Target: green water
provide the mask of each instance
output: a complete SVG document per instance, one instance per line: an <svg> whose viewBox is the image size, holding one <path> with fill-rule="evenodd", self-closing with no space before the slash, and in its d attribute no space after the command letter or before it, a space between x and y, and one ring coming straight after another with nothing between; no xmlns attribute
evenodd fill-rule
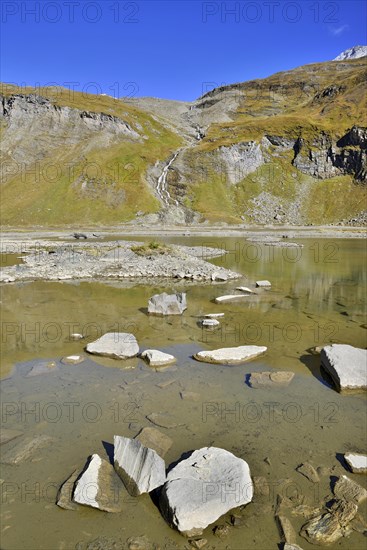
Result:
<svg viewBox="0 0 367 550"><path fill-rule="evenodd" d="M263 476L269 481L270 495L262 502L254 502L245 509L245 526L232 529L225 541L215 537L209 527L205 532L209 548L243 550L276 548L280 538L271 508L278 493L289 495L294 492L309 505L316 506L330 493L330 476L345 473L366 487L366 477L347 473L336 456L347 451L366 452L365 394L339 395L320 375L319 358L306 351L313 346L336 341L366 348L366 269L365 242L358 240L304 240L302 250L276 249L236 239L176 238L168 241L191 245L222 246L230 253L212 262L242 272L243 278L231 283L201 284L162 281L152 285L132 281L127 283L64 283L44 282L4 285L2 289L1 318L2 324L2 385L3 427L24 431L27 436L45 434L55 438L54 444L36 453L32 460L13 466L1 465L2 486L1 550L36 549L74 549L78 541L84 545L100 536L122 541L125 549L128 537L146 534L150 540L168 549L189 547L187 541L167 526L148 495L135 499L127 496L124 513L116 515L82 507L76 512L62 510L54 505L57 487L94 452L107 457L103 442L112 443L114 434L134 437L142 427L152 425L146 417L153 412L170 412L178 428L160 430L171 437L173 444L165 458L167 466L187 451L209 445L222 447L247 460L253 476ZM77 366L63 365L58 361L65 355L82 353L86 342L109 330L133 332L142 349L154 347L177 356L177 364L160 372L151 369L138 359L119 361L88 356L85 362ZM190 357L197 351L242 344L266 345L269 351L257 360L234 367L198 363ZM188 309L181 318L149 317L146 313L147 300L154 293L174 290L187 291ZM254 390L245 383L249 372L272 369L293 371L296 375L288 388ZM236 286L250 284L259 278L272 281L272 290L243 303L218 305L213 302L215 297L232 292ZM296 472L295 468L305 460L332 470L315 485ZM44 375L26 378L36 358L55 360L59 369ZM206 331L199 326L200 315L212 312L225 312L219 331ZM337 548L365 549L365 537L354 532L337 542ZM179 394L184 390L200 394L199 401L184 401ZM293 526L298 532L305 519L290 516ZM81 332L85 337L84 341L70 341L71 332ZM299 537L297 542L304 550L315 548ZM7 449L18 443L19 439L2 446ZM173 381L163 389L157 385L166 381ZM229 514L215 523L229 522Z"/></svg>

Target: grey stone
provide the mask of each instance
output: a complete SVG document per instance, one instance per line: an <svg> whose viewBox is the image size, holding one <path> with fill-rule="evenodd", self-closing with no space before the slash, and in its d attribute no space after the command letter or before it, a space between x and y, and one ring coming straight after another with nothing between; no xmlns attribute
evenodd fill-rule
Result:
<svg viewBox="0 0 367 550"><path fill-rule="evenodd" d="M287 517L282 515L277 515L276 518L279 529L282 539L283 542L292 543L296 540L296 534L290 521Z"/></svg>
<svg viewBox="0 0 367 550"><path fill-rule="evenodd" d="M310 481L314 483L318 483L320 480L317 472L314 467L310 464L306 462L296 468L296 470L300 473Z"/></svg>
<svg viewBox="0 0 367 550"><path fill-rule="evenodd" d="M114 436L114 463L115 469L122 480L129 493L133 496L137 496L144 493L148 493L161 486L165 483L166 477L164 460L152 449L145 447L138 439L131 439L120 436Z"/></svg>
<svg viewBox="0 0 367 550"><path fill-rule="evenodd" d="M204 317L210 319L214 319L223 317L226 315L223 313L212 313L208 314L205 314Z"/></svg>
<svg viewBox="0 0 367 550"><path fill-rule="evenodd" d="M76 482L81 473L81 469L76 469L62 485L59 490L57 498L57 502L56 504L60 507L64 509L71 510L76 510L78 506L77 503L73 502L72 497L74 490Z"/></svg>
<svg viewBox="0 0 367 550"><path fill-rule="evenodd" d="M325 346L321 351L321 364L333 379L335 385L339 391L348 390L367 390L367 350L352 347L346 344L332 344L329 346Z"/></svg>
<svg viewBox="0 0 367 550"><path fill-rule="evenodd" d="M260 281L256 281L256 286L262 288L266 288L271 287L271 283L267 280L258 280Z"/></svg>
<svg viewBox="0 0 367 550"><path fill-rule="evenodd" d="M201 325L205 328L217 328L220 324L219 320L207 318L209 319L204 319L201 321Z"/></svg>
<svg viewBox="0 0 367 550"><path fill-rule="evenodd" d="M253 486L248 465L244 460L223 449L212 447L206 447L193 452L187 459L182 460L168 473L166 482L161 492L160 501L160 507L163 515L170 525L187 536L199 536L205 528L231 509L251 502L253 495Z"/></svg>
<svg viewBox="0 0 367 550"><path fill-rule="evenodd" d="M33 366L31 370L27 373L26 377L31 377L49 373L58 370L56 363L53 361L40 361L40 362Z"/></svg>
<svg viewBox="0 0 367 550"><path fill-rule="evenodd" d="M176 362L176 358L169 354L162 352L158 350L149 349L144 351L140 355L140 357L147 361L150 366L155 367L163 366L172 364Z"/></svg>
<svg viewBox="0 0 367 550"><path fill-rule="evenodd" d="M54 438L44 435L36 435L38 436L24 438L18 443L15 444L15 446L1 454L1 462L7 464L16 465L29 459L32 458L37 451L45 447L50 445L54 440Z"/></svg>
<svg viewBox="0 0 367 550"><path fill-rule="evenodd" d="M61 361L61 363L66 364L71 364L76 365L81 363L85 361L85 357L81 355L70 355L72 356L67 356L62 358Z"/></svg>
<svg viewBox="0 0 367 550"><path fill-rule="evenodd" d="M184 425L181 423L180 425L173 416L167 413L157 412L159 413L152 413L148 415L147 414L147 419L151 422L157 426L169 429L171 429Z"/></svg>
<svg viewBox="0 0 367 550"><path fill-rule="evenodd" d="M106 334L86 346L86 351L92 354L102 356L110 357L116 359L124 359L134 357L138 354L139 350L138 344L134 335L129 333L106 333Z"/></svg>
<svg viewBox="0 0 367 550"><path fill-rule="evenodd" d="M148 305L148 313L158 315L180 315L187 309L186 298L186 293L181 293L171 294L164 293L160 294L157 294L150 298Z"/></svg>
<svg viewBox="0 0 367 550"><path fill-rule="evenodd" d="M115 513L123 511L123 496L125 491L122 483L111 464L102 458L97 454L93 454L85 470L76 483L73 498L74 502L109 512Z"/></svg>
<svg viewBox="0 0 367 550"><path fill-rule="evenodd" d="M215 302L220 304L221 303L229 303L243 301L247 301L248 296L250 296L250 294L246 294L242 293L243 294L235 294L219 296L220 297L215 298Z"/></svg>
<svg viewBox="0 0 367 550"><path fill-rule="evenodd" d="M135 438L135 439L139 440L141 444L157 452L157 454L163 458L171 447L173 443L172 439L155 428L151 427L144 427L141 431Z"/></svg>
<svg viewBox="0 0 367 550"><path fill-rule="evenodd" d="M250 374L249 381L251 387L256 388L269 387L284 386L288 386L294 376L294 373L285 371L281 371L277 372L255 372Z"/></svg>
<svg viewBox="0 0 367 550"><path fill-rule="evenodd" d="M203 351L196 353L193 357L199 361L210 363L229 365L239 364L254 358L266 352L267 348L263 346L237 346L239 347L227 348L222 348L210 351Z"/></svg>

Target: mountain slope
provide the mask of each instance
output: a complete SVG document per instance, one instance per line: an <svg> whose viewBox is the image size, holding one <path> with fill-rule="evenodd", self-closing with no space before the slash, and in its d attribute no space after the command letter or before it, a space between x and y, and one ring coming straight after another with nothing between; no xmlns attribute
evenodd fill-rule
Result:
<svg viewBox="0 0 367 550"><path fill-rule="evenodd" d="M1 121L3 132L1 148L2 159L1 214L3 224L106 224L129 221L136 216L145 223L169 222L173 223L197 220L196 212L203 219L236 223L332 223L358 216L366 208L367 130L362 124L367 118L366 91L366 58L314 64L275 74L268 78L217 88L191 103L145 98L131 99L125 102L106 96L94 96L59 89L21 90L3 84L2 114Z"/></svg>

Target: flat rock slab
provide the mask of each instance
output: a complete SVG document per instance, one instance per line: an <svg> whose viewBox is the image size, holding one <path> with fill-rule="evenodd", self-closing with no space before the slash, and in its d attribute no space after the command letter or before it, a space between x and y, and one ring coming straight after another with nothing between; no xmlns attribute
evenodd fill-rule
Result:
<svg viewBox="0 0 367 550"><path fill-rule="evenodd" d="M161 294L157 294L150 298L148 304L148 313L156 315L181 315L187 308L186 293L181 293L171 294L163 293Z"/></svg>
<svg viewBox="0 0 367 550"><path fill-rule="evenodd" d="M242 459L223 449L212 447L206 447L193 452L188 458L181 461L168 473L166 482L161 492L159 505L163 515L169 524L187 536L193 536L200 535L205 528L231 509L251 502L253 495L253 487L248 464Z"/></svg>
<svg viewBox="0 0 367 550"><path fill-rule="evenodd" d="M136 437L135 439L139 440L142 445L149 448L154 450L157 454L163 458L171 447L173 443L172 439L155 428L151 427L144 427L141 431Z"/></svg>
<svg viewBox="0 0 367 550"><path fill-rule="evenodd" d="M322 366L330 375L338 391L351 390L367 390L367 350L353 347L353 346L341 344L333 344L324 347L321 351L320 357Z"/></svg>
<svg viewBox="0 0 367 550"><path fill-rule="evenodd" d="M101 510L114 513L121 512L123 508L123 500L122 496L125 491L122 482L111 464L107 461L103 459L97 454L93 454L87 467L76 483L73 498L74 502Z"/></svg>
<svg viewBox="0 0 367 550"><path fill-rule="evenodd" d="M218 296L220 297L215 298L215 303L221 304L222 303L227 303L243 301L247 301L248 296L250 296L250 294L245 294L241 293L243 294L237 294Z"/></svg>
<svg viewBox="0 0 367 550"><path fill-rule="evenodd" d="M200 401L201 397L201 396L199 393L187 391L181 391L180 394L182 400L183 400L196 401L194 402Z"/></svg>
<svg viewBox="0 0 367 550"><path fill-rule="evenodd" d="M276 518L279 529L283 542L287 542L292 543L297 537L293 527L290 521L287 517L282 515L277 515Z"/></svg>
<svg viewBox="0 0 367 550"><path fill-rule="evenodd" d="M309 463L305 462L295 469L310 481L314 483L318 483L320 481L319 476L317 472L313 466Z"/></svg>
<svg viewBox="0 0 367 550"><path fill-rule="evenodd" d="M367 497L367 490L365 489L357 483L348 478L347 476L343 475L336 482L333 491L334 494L337 498L352 502L358 505L360 502L364 501Z"/></svg>
<svg viewBox="0 0 367 550"><path fill-rule="evenodd" d="M251 373L249 379L249 383L252 388L274 387L281 386L288 386L294 377L294 373L292 372L278 371L280 372L257 372Z"/></svg>
<svg viewBox="0 0 367 550"><path fill-rule="evenodd" d="M49 373L58 370L56 363L53 361L40 361L40 362L33 366L31 370L27 373L26 377L31 377Z"/></svg>
<svg viewBox="0 0 367 550"><path fill-rule="evenodd" d="M114 436L114 466L116 471L122 480L130 495L135 496L150 492L164 484L166 479L166 470L164 460L159 456L155 450L145 447L138 439L131 439L120 436Z"/></svg>
<svg viewBox="0 0 367 550"><path fill-rule="evenodd" d="M358 473L367 474L367 456L365 455L353 453L345 453L344 458L352 472L354 473Z"/></svg>
<svg viewBox="0 0 367 550"><path fill-rule="evenodd" d="M219 326L220 326L220 322L218 320L214 319L204 319L201 321L201 325L206 328L215 328Z"/></svg>
<svg viewBox="0 0 367 550"><path fill-rule="evenodd" d="M129 333L106 333L106 334L86 346L86 351L92 354L102 356L110 357L116 359L125 359L135 357L139 351L139 347L136 339L134 335Z"/></svg>
<svg viewBox="0 0 367 550"><path fill-rule="evenodd" d="M176 358L172 355L157 350L151 349L143 351L140 355L140 357L145 360L150 366L155 367L164 366L172 364L176 362Z"/></svg>
<svg viewBox="0 0 367 550"><path fill-rule="evenodd" d="M240 291L246 293L247 293L251 294L255 292L251 289L247 287L243 286L240 286L235 288L237 289L235 290Z"/></svg>
<svg viewBox="0 0 367 550"><path fill-rule="evenodd" d="M80 355L70 355L72 356L67 356L62 358L61 361L62 364L66 364L66 365L70 364L75 365L79 364L85 361L86 358L84 356Z"/></svg>
<svg viewBox="0 0 367 550"><path fill-rule="evenodd" d="M76 481L82 472L80 469L76 469L62 485L58 493L57 500L56 504L60 507L64 509L71 510L75 510L79 507L77 503L73 502L72 498Z"/></svg>
<svg viewBox="0 0 367 550"><path fill-rule="evenodd" d="M205 314L204 317L209 319L213 319L220 318L224 317L226 315L223 313L208 313L210 314Z"/></svg>
<svg viewBox="0 0 367 550"><path fill-rule="evenodd" d="M271 283L267 280L260 280L255 282L256 286L256 287L263 288L267 288L271 287Z"/></svg>
<svg viewBox="0 0 367 550"><path fill-rule="evenodd" d="M157 426L169 429L178 428L176 427L181 426L185 424L178 424L174 417L167 413L152 413L147 416L148 420Z"/></svg>
<svg viewBox="0 0 367 550"><path fill-rule="evenodd" d="M265 353L268 349L264 346L238 346L240 347L225 348L209 351L203 351L196 353L193 357L198 361L217 364L232 365L239 364L247 361Z"/></svg>
<svg viewBox="0 0 367 550"><path fill-rule="evenodd" d="M0 431L0 445L6 444L7 443L23 435L23 432L17 430L2 428Z"/></svg>
<svg viewBox="0 0 367 550"><path fill-rule="evenodd" d="M44 435L33 437L28 437L23 439L13 447L2 453L1 458L1 462L7 464L16 465L29 459L32 458L35 453L42 448L49 446L53 442L55 441L54 438Z"/></svg>

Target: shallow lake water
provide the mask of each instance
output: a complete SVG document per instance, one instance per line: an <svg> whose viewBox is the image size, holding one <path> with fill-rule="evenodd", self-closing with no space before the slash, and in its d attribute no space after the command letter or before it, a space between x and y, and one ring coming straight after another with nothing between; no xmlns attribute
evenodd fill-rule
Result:
<svg viewBox="0 0 367 550"><path fill-rule="evenodd" d="M158 428L172 439L173 445L164 458L168 466L185 452L211 445L227 449L248 462L253 476L264 476L269 484L270 496L246 506L243 526L231 528L226 540L215 537L209 527L204 534L210 548L239 550L276 548L281 540L271 507L279 493L318 508L330 493L331 476L346 474L365 487L367 477L346 472L339 458L346 451L366 452L366 394L339 395L321 375L319 357L308 352L311 347L333 342L366 348L366 243L361 240L299 240L303 249L276 248L234 238L179 238L165 239L180 244L220 246L229 253L211 261L242 273L244 278L228 283L196 284L185 281L125 282L42 282L3 285L1 306L2 338L1 391L3 427L22 431L26 436L49 435L54 442L36 453L30 461L1 467L1 550L40 549L82 549L98 537L122 542L120 548L127 548L127 538L144 535L163 549L188 548L188 541L168 526L148 494L137 499L126 496L123 514L110 514L81 506L77 511L65 511L54 505L58 488L75 468L82 467L93 452L107 458L114 434L133 437L145 426L152 426L147 416L155 412L168 413L176 428ZM90 356L80 365L64 365L59 361L63 356L83 353L85 343L108 331L133 332L142 348L157 348L177 356L177 364L158 372L139 359L120 361ZM239 366L208 365L191 359L195 351L243 344L265 345L269 349L264 356ZM149 317L146 312L148 298L155 293L174 290L187 291L188 308L182 317ZM275 369L295 372L294 379L287 388L253 389L246 382L249 372ZM269 279L273 287L246 302L218 305L213 298L260 279ZM294 469L304 461L334 470L314 485ZM342 538L334 546L341 549L365 550L366 538L355 531L347 538ZM225 312L219 330L203 330L199 322L203 313ZM54 360L57 368L46 374L26 377L38 359ZM200 394L197 402L181 398L183 390ZM292 516L293 527L298 532L305 519ZM305 550L315 547L298 536L298 544ZM70 333L83 333L85 340L70 341ZM6 451L21 442L21 437L1 447ZM229 522L230 513L213 524ZM366 504L359 511L366 514Z"/></svg>

